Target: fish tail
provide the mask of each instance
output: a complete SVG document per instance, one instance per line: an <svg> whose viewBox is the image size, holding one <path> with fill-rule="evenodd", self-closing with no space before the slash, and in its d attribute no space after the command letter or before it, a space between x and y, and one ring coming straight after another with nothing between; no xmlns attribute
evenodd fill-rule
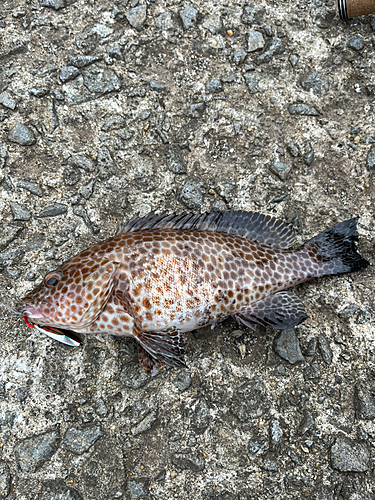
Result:
<svg viewBox="0 0 375 500"><path fill-rule="evenodd" d="M357 230L358 217L339 223L316 236L307 242L303 248L309 251L313 258L317 260L319 264L319 276L347 273L368 267L371 264L359 254L357 248L359 236Z"/></svg>

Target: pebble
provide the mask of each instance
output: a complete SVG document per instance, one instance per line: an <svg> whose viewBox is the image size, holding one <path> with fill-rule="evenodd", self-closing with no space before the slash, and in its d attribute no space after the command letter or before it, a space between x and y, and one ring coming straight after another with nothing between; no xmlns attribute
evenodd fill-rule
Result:
<svg viewBox="0 0 375 500"><path fill-rule="evenodd" d="M65 0L39 0L40 4L45 7L49 7L52 8L57 11L65 7Z"/></svg>
<svg viewBox="0 0 375 500"><path fill-rule="evenodd" d="M355 37L350 38L347 43L348 48L349 48L355 51L361 51L364 47L365 44L364 39L358 36L353 36Z"/></svg>
<svg viewBox="0 0 375 500"><path fill-rule="evenodd" d="M288 143L287 145L287 149L291 156L296 157L300 156L300 151L297 145L293 143Z"/></svg>
<svg viewBox="0 0 375 500"><path fill-rule="evenodd" d="M204 21L203 24L203 28L207 29L209 31L214 35L218 34L222 27L221 17L220 14L212 14L214 15L207 16Z"/></svg>
<svg viewBox="0 0 375 500"><path fill-rule="evenodd" d="M8 140L12 142L16 143L22 146L28 146L32 145L36 143L36 139L34 133L31 128L28 127L21 124L15 124L11 130L8 135Z"/></svg>
<svg viewBox="0 0 375 500"><path fill-rule="evenodd" d="M261 417L266 412L267 412L270 406L265 387L263 383L259 381L249 380L236 389L230 403L230 407L231 411L241 422L245 422L250 419L255 419Z"/></svg>
<svg viewBox="0 0 375 500"><path fill-rule="evenodd" d="M339 436L331 448L331 464L333 468L342 472L364 472L370 469L370 454L367 446L364 442L360 442L355 440Z"/></svg>
<svg viewBox="0 0 375 500"><path fill-rule="evenodd" d="M273 451L277 449L279 447L283 440L284 433L280 425L280 423L277 419L273 419L270 423L269 435L270 443L270 450Z"/></svg>
<svg viewBox="0 0 375 500"><path fill-rule="evenodd" d="M187 170L186 165L182 159L179 150L175 147L170 147L167 152L166 154L167 162L168 169L172 172L176 174L183 174L187 173Z"/></svg>
<svg viewBox="0 0 375 500"><path fill-rule="evenodd" d="M114 45L109 49L108 54L110 58L120 61L124 61L124 58L122 53L123 47L118 43Z"/></svg>
<svg viewBox="0 0 375 500"><path fill-rule="evenodd" d="M38 495L38 500L84 500L84 498L80 495L76 489L69 487L65 484L65 480L59 479L54 479L50 480L46 480L42 482L40 492Z"/></svg>
<svg viewBox="0 0 375 500"><path fill-rule="evenodd" d="M252 25L255 22L261 23L265 13L265 9L263 8L257 8L252 6L246 5L243 9L243 13L241 19L244 24Z"/></svg>
<svg viewBox="0 0 375 500"><path fill-rule="evenodd" d="M82 71L83 77L83 84L87 87L89 91L93 93L104 94L118 90L121 88L121 81L113 70L107 68L94 67Z"/></svg>
<svg viewBox="0 0 375 500"><path fill-rule="evenodd" d="M179 12L180 17L182 22L183 28L186 30L193 28L194 28L197 22L198 15L198 11L193 7L186 7L186 8L180 11Z"/></svg>
<svg viewBox="0 0 375 500"><path fill-rule="evenodd" d="M147 416L134 426L131 428L131 432L133 436L137 436L138 435L146 432L152 428L152 426L157 419L157 411L151 411Z"/></svg>
<svg viewBox="0 0 375 500"><path fill-rule="evenodd" d="M120 381L125 387L133 389L138 389L144 385L151 380L151 376L149 375L140 368L138 361L134 362L130 362L124 366L121 372L119 377Z"/></svg>
<svg viewBox="0 0 375 500"><path fill-rule="evenodd" d="M298 431L300 435L303 435L314 430L315 426L315 422L312 415L309 411L305 411L304 415L300 423Z"/></svg>
<svg viewBox="0 0 375 500"><path fill-rule="evenodd" d="M160 29L165 30L174 29L178 27L178 24L175 22L173 13L169 11L165 11L163 12L162 12L156 17L155 22L155 26Z"/></svg>
<svg viewBox="0 0 375 500"><path fill-rule="evenodd" d="M5 224L1 224L0 227L0 249L7 247L10 243L16 239L23 229L23 227L12 225Z"/></svg>
<svg viewBox="0 0 375 500"><path fill-rule="evenodd" d="M29 387L27 386L22 386L24 387L17 388L16 392L17 400L22 403L23 402L26 400L29 394Z"/></svg>
<svg viewBox="0 0 375 500"><path fill-rule="evenodd" d="M63 204L57 203L53 205L51 205L42 210L38 215L39 218L48 217L54 217L60 215L61 215L67 212L67 206Z"/></svg>
<svg viewBox="0 0 375 500"><path fill-rule="evenodd" d="M21 181L16 185L19 187L25 189L31 193L37 196L42 197L43 195L43 191L39 185L26 181Z"/></svg>
<svg viewBox="0 0 375 500"><path fill-rule="evenodd" d="M284 163L277 160L275 162L269 165L269 169L275 174L282 180L285 181L289 175L292 169L293 165Z"/></svg>
<svg viewBox="0 0 375 500"><path fill-rule="evenodd" d="M76 155L71 158L71 164L88 172L92 172L95 168L94 164L92 160L85 156L80 155Z"/></svg>
<svg viewBox="0 0 375 500"><path fill-rule="evenodd" d="M103 436L103 433L98 425L92 425L80 428L74 427L67 429L63 438L62 442L65 448L73 453L77 455L81 455L85 452L89 450L98 439Z"/></svg>
<svg viewBox="0 0 375 500"><path fill-rule="evenodd" d="M78 76L80 75L80 71L74 66L66 66L61 68L60 73L60 77L61 82L65 83L66 82L74 79Z"/></svg>
<svg viewBox="0 0 375 500"><path fill-rule="evenodd" d="M302 76L299 82L303 89L308 92L312 89L312 93L318 97L323 97L328 93L330 85L327 77L325 77L320 73L313 71Z"/></svg>
<svg viewBox="0 0 375 500"><path fill-rule="evenodd" d="M171 459L172 464L177 468L181 470L190 470L194 472L199 472L203 471L205 466L205 462L201 454L188 454L179 453L175 454L172 454Z"/></svg>
<svg viewBox="0 0 375 500"><path fill-rule="evenodd" d="M147 9L146 5L142 5L134 7L125 13L126 18L131 26L137 30L141 30L143 27L146 20L147 13Z"/></svg>
<svg viewBox="0 0 375 500"><path fill-rule="evenodd" d="M144 87L135 87L128 95L128 97L145 97L146 93L146 88Z"/></svg>
<svg viewBox="0 0 375 500"><path fill-rule="evenodd" d="M55 454L60 444L61 439L57 431L53 430L42 434L32 436L28 438L20 440L17 442L14 448L15 454L19 465L22 471L34 473L38 469Z"/></svg>
<svg viewBox="0 0 375 500"><path fill-rule="evenodd" d="M368 152L367 157L366 164L368 169L373 170L375 170L375 144L372 144Z"/></svg>
<svg viewBox="0 0 375 500"><path fill-rule="evenodd" d="M192 104L191 104L188 110L188 116L192 118L200 118L203 116L206 106L207 105L203 102L198 103Z"/></svg>
<svg viewBox="0 0 375 500"><path fill-rule="evenodd" d="M299 59L298 55L294 54L291 54L289 58L289 61L293 68L294 67L298 64Z"/></svg>
<svg viewBox="0 0 375 500"><path fill-rule="evenodd" d="M35 87L28 89L29 94L34 97L40 98L43 97L48 94L49 91L48 88L44 87Z"/></svg>
<svg viewBox="0 0 375 500"><path fill-rule="evenodd" d="M99 61L101 60L101 57L97 56L83 55L74 55L76 56L71 56L69 59L69 64L70 66L74 66L77 68L82 68Z"/></svg>
<svg viewBox="0 0 375 500"><path fill-rule="evenodd" d="M358 382L355 387L354 394L354 402L356 418L364 420L375 420L375 398L373 392L370 388L363 385Z"/></svg>
<svg viewBox="0 0 375 500"><path fill-rule="evenodd" d="M4 91L0 93L0 104L9 109L13 110L16 108L17 102L16 100L12 98L12 97L9 93Z"/></svg>
<svg viewBox="0 0 375 500"><path fill-rule="evenodd" d="M174 379L173 382L174 386L180 391L182 392L189 388L191 385L191 381L192 381L190 373L184 370L185 371L180 371Z"/></svg>
<svg viewBox="0 0 375 500"><path fill-rule="evenodd" d="M312 164L314 157L314 152L315 151L311 150L304 156L304 161L306 165L310 166Z"/></svg>
<svg viewBox="0 0 375 500"><path fill-rule="evenodd" d="M153 79L150 83L150 89L151 91L155 91L160 92L165 90L165 85L162 84L154 80Z"/></svg>
<svg viewBox="0 0 375 500"><path fill-rule="evenodd" d="M79 189L79 194L84 198L87 200L92 196L95 184L95 179L92 179L84 185Z"/></svg>
<svg viewBox="0 0 375 500"><path fill-rule="evenodd" d="M320 353L324 362L328 365L330 365L332 361L333 355L329 342L325 335L322 332L318 337L318 342Z"/></svg>
<svg viewBox="0 0 375 500"><path fill-rule="evenodd" d="M85 208L80 205L76 205L78 206L74 206L73 211L74 215L81 217L86 225L90 230L93 234L98 234L100 231L100 227L99 227L92 223Z"/></svg>
<svg viewBox="0 0 375 500"><path fill-rule="evenodd" d="M107 132L111 130L115 130L123 128L126 124L125 118L119 115L113 115L108 118L103 124L101 128L102 131Z"/></svg>
<svg viewBox="0 0 375 500"><path fill-rule="evenodd" d="M191 420L191 427L196 436L204 433L204 431L208 428L210 420L210 411L208 406L206 402L203 398L201 398L194 402L193 407L188 410L188 415Z"/></svg>
<svg viewBox="0 0 375 500"><path fill-rule="evenodd" d="M288 109L290 115L311 116L318 116L319 114L317 110L312 106L304 103L298 103L294 104L289 104Z"/></svg>
<svg viewBox="0 0 375 500"><path fill-rule="evenodd" d="M306 381L309 380L319 379L321 375L320 368L319 370L319 366L315 361L304 370L304 378Z"/></svg>
<svg viewBox="0 0 375 500"><path fill-rule="evenodd" d="M149 483L150 483L149 479L145 478L132 478L128 480L128 486L131 500L140 500L143 498L146 500L146 496L148 499L149 493Z"/></svg>
<svg viewBox="0 0 375 500"><path fill-rule="evenodd" d="M97 156L97 163L99 168L99 172L101 179L105 180L109 178L113 174L114 162L110 153L107 147L104 146L98 149Z"/></svg>
<svg viewBox="0 0 375 500"><path fill-rule="evenodd" d="M253 94L260 92L259 83L261 76L258 74L254 74L250 73L245 75L245 82L247 86L250 93Z"/></svg>
<svg viewBox="0 0 375 500"><path fill-rule="evenodd" d="M247 56L247 52L243 49L241 48L239 48L235 50L233 54L233 62L237 65L239 65L244 62Z"/></svg>
<svg viewBox="0 0 375 500"><path fill-rule="evenodd" d="M260 63L264 63L269 62L274 55L278 55L283 53L285 49L285 48L280 38L276 37L275 36L272 40L270 47L262 54L257 57L257 62Z"/></svg>
<svg viewBox="0 0 375 500"><path fill-rule="evenodd" d="M8 148L6 144L6 143L0 141L0 168L2 168L5 166L7 157L8 157Z"/></svg>
<svg viewBox="0 0 375 500"><path fill-rule="evenodd" d="M248 40L247 47L249 52L255 52L255 51L263 49L265 45L265 41L261 32L252 30L251 29L248 33Z"/></svg>
<svg viewBox="0 0 375 500"><path fill-rule="evenodd" d="M274 349L277 354L284 359L293 364L304 361L304 358L301 352L300 345L297 337L293 328L291 329L283 330L276 339L274 343Z"/></svg>
<svg viewBox="0 0 375 500"><path fill-rule="evenodd" d="M193 210L199 210L202 208L203 200L203 184L200 180L192 179L187 179L184 184L180 193L179 199L183 203L189 208Z"/></svg>
<svg viewBox="0 0 375 500"><path fill-rule="evenodd" d="M10 202L11 211L12 211L13 220L16 221L28 221L31 219L31 215L28 209L21 205L15 202Z"/></svg>
<svg viewBox="0 0 375 500"><path fill-rule="evenodd" d="M208 81L205 86L207 92L218 93L216 92L221 92L223 89L222 83L221 83L220 79L214 79L209 81Z"/></svg>
<svg viewBox="0 0 375 500"><path fill-rule="evenodd" d="M11 477L10 470L7 464L2 460L0 460L0 499L4 499L9 495L11 486Z"/></svg>

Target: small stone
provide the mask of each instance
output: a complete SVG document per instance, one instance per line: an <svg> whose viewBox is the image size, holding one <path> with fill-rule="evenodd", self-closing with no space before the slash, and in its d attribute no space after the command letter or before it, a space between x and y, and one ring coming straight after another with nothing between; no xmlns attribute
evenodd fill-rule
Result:
<svg viewBox="0 0 375 500"><path fill-rule="evenodd" d="M319 333L318 339L319 349L323 360L327 365L331 364L333 356L333 354L329 343L328 340L325 335L321 333L320 335Z"/></svg>
<svg viewBox="0 0 375 500"><path fill-rule="evenodd" d="M119 44L115 44L109 49L108 53L109 57L116 60L123 61L124 59L122 52L123 49L121 45Z"/></svg>
<svg viewBox="0 0 375 500"><path fill-rule="evenodd" d="M21 124L15 124L11 130L8 135L8 140L12 142L16 143L22 146L28 146L32 145L36 143L36 139L32 129Z"/></svg>
<svg viewBox="0 0 375 500"><path fill-rule="evenodd" d="M364 472L370 469L370 454L367 445L363 442L358 441L343 437L338 437L331 448L331 464L333 468L342 472Z"/></svg>
<svg viewBox="0 0 375 500"><path fill-rule="evenodd" d="M250 93L253 94L260 92L260 89L258 84L262 77L258 74L246 74L245 77L245 82L247 86Z"/></svg>
<svg viewBox="0 0 375 500"><path fill-rule="evenodd" d="M347 43L348 48L349 48L355 51L361 51L364 47L365 42L364 42L363 38L362 38L358 36L353 36L355 37L350 38L348 42Z"/></svg>
<svg viewBox="0 0 375 500"><path fill-rule="evenodd" d="M202 456L197 454L185 454L180 453L176 454L172 454L171 459L172 464L181 470L190 470L194 472L199 472L204 470L205 464L204 460Z"/></svg>
<svg viewBox="0 0 375 500"><path fill-rule="evenodd" d="M199 102L201 103L191 104L188 110L188 116L192 118L200 118L203 116L206 106L204 102Z"/></svg>
<svg viewBox="0 0 375 500"><path fill-rule="evenodd" d="M89 182L82 186L79 190L80 195L87 200L92 196L95 184L95 179L91 179Z"/></svg>
<svg viewBox="0 0 375 500"><path fill-rule="evenodd" d="M121 88L121 81L113 70L107 68L95 67L90 68L82 71L83 77L83 82L89 91L93 93L104 94L118 90Z"/></svg>
<svg viewBox="0 0 375 500"><path fill-rule="evenodd" d="M293 68L297 65L299 59L298 55L294 54L291 54L289 58L289 61Z"/></svg>
<svg viewBox="0 0 375 500"><path fill-rule="evenodd" d="M43 196L43 192L40 186L36 184L26 181L20 181L17 186L21 188L25 189L31 193L37 196L41 197Z"/></svg>
<svg viewBox="0 0 375 500"><path fill-rule="evenodd" d="M3 142L0 142L0 169L4 167L5 166L8 155L8 149L7 145ZM4 177L2 181L3 182L5 178L5 177ZM1 180L0 183L1 185Z"/></svg>
<svg viewBox="0 0 375 500"><path fill-rule="evenodd" d="M69 64L70 66L74 66L77 68L82 68L87 66L93 63L100 61L101 58L97 56L83 55L74 55L76 56L71 56L69 59Z"/></svg>
<svg viewBox="0 0 375 500"><path fill-rule="evenodd" d="M304 352L305 354L305 356L309 356L310 357L315 355L316 353L317 340L316 338L312 338L309 342Z"/></svg>
<svg viewBox="0 0 375 500"><path fill-rule="evenodd" d="M287 149L290 154L294 157L298 157L300 155L300 151L297 145L293 143L288 143L287 145Z"/></svg>
<svg viewBox="0 0 375 500"><path fill-rule="evenodd" d="M135 7L126 12L125 15L130 25L134 28L138 30L142 29L146 20L147 13L147 9L146 5L142 5Z"/></svg>
<svg viewBox="0 0 375 500"><path fill-rule="evenodd" d="M367 160L366 164L368 169L373 170L375 170L375 144L372 144L368 152L367 156Z"/></svg>
<svg viewBox="0 0 375 500"><path fill-rule="evenodd" d="M179 199L183 203L189 208L195 210L200 210L202 206L203 200L203 195L202 191L203 187L203 183L201 181L193 179L187 179L184 184L180 193Z"/></svg>
<svg viewBox="0 0 375 500"><path fill-rule="evenodd" d="M16 444L14 449L17 460L22 471L34 473L38 469L55 454L59 446L61 439L57 431L50 431L45 433L33 436L25 439L19 440Z"/></svg>
<svg viewBox="0 0 375 500"><path fill-rule="evenodd" d="M328 78L321 76L323 75L314 71L304 75L300 80L300 84L304 90L308 92L312 89L312 93L318 97L323 97L328 93L329 89L329 83Z"/></svg>
<svg viewBox="0 0 375 500"><path fill-rule="evenodd" d="M48 217L54 217L60 215L61 215L67 212L67 206L63 204L57 203L55 204L50 206L41 211L38 215L39 218Z"/></svg>
<svg viewBox="0 0 375 500"><path fill-rule="evenodd" d="M354 398L354 402L356 417L357 419L368 420L375 420L375 398L373 392L367 387L359 383L355 385Z"/></svg>
<svg viewBox="0 0 375 500"><path fill-rule="evenodd" d="M0 460L0 499L4 499L9 495L11 486L11 477L10 470L7 464L2 460Z"/></svg>
<svg viewBox="0 0 375 500"><path fill-rule="evenodd" d="M306 381L309 380L319 379L321 375L320 369L318 364L314 362L310 365L304 370L304 378Z"/></svg>
<svg viewBox="0 0 375 500"><path fill-rule="evenodd" d="M218 34L222 27L222 24L220 14L216 14L206 17L203 23L203 27L209 31L214 35Z"/></svg>
<svg viewBox="0 0 375 500"><path fill-rule="evenodd" d="M312 150L308 152L304 157L305 164L309 166L312 164L314 157L314 151Z"/></svg>
<svg viewBox="0 0 375 500"><path fill-rule="evenodd" d="M173 147L171 147L167 152L166 156L167 160L168 169L172 172L176 174L183 174L187 172L187 169L185 164L182 159L178 149Z"/></svg>
<svg viewBox="0 0 375 500"><path fill-rule="evenodd" d="M12 98L12 97L9 93L4 91L0 93L0 104L9 109L13 110L16 108L17 102L16 100Z"/></svg>
<svg viewBox="0 0 375 500"><path fill-rule="evenodd" d="M243 63L247 56L247 52L243 49L241 48L239 48L235 50L233 54L233 62L237 65L241 65L239 64Z"/></svg>
<svg viewBox="0 0 375 500"><path fill-rule="evenodd" d="M191 376L189 372L185 371L180 371L175 378L173 382L174 386L180 391L184 391L190 387L191 383Z"/></svg>
<svg viewBox="0 0 375 500"><path fill-rule="evenodd" d="M263 8L259 8L248 5L246 5L243 9L243 13L241 19L244 24L251 25L255 22L260 23L263 19L265 13L265 9Z"/></svg>
<svg viewBox="0 0 375 500"><path fill-rule="evenodd" d="M263 470L271 472L278 472L279 469L277 464L277 460L273 453L267 453L263 460L261 467Z"/></svg>
<svg viewBox="0 0 375 500"><path fill-rule="evenodd" d="M185 30L189 29L194 28L197 22L198 12L194 7L187 7L179 12L180 17L183 25L183 27Z"/></svg>
<svg viewBox="0 0 375 500"><path fill-rule="evenodd" d="M242 422L246 422L249 419L256 419L263 415L270 407L265 387L261 381L249 380L236 389L232 398L230 405L231 412Z"/></svg>
<svg viewBox="0 0 375 500"><path fill-rule="evenodd" d="M283 330L276 339L274 345L274 350L278 355L292 364L299 362L304 361L304 358L301 352L300 345L297 337L293 328L291 329Z"/></svg>
<svg viewBox="0 0 375 500"><path fill-rule="evenodd" d="M103 124L101 128L102 131L107 132L111 130L115 130L123 128L126 124L125 120L122 116L118 115L113 115L108 118Z"/></svg>
<svg viewBox="0 0 375 500"><path fill-rule="evenodd" d="M108 179L112 174L113 176L114 163L113 159L107 147L103 146L98 150L97 157L97 163L99 168L99 172L101 179Z"/></svg>
<svg viewBox="0 0 375 500"><path fill-rule="evenodd" d="M130 429L133 436L137 436L138 435L146 432L152 428L152 426L157 419L157 412L155 411L151 411L147 416L136 425Z"/></svg>
<svg viewBox="0 0 375 500"><path fill-rule="evenodd" d="M45 7L49 7L54 9L55 10L59 10L65 7L65 0L39 0L40 4Z"/></svg>
<svg viewBox="0 0 375 500"><path fill-rule="evenodd" d="M304 435L305 433L313 431L315 427L315 423L313 417L310 412L306 411L305 411L304 415L300 423L299 428L299 433L300 435Z"/></svg>
<svg viewBox="0 0 375 500"><path fill-rule="evenodd" d="M157 16L155 20L155 24L158 28L163 30L176 29L178 26L174 18L174 14L172 12L168 11L164 11Z"/></svg>
<svg viewBox="0 0 375 500"><path fill-rule="evenodd" d="M154 80L150 82L150 90L160 92L165 90L165 85L161 84Z"/></svg>
<svg viewBox="0 0 375 500"><path fill-rule="evenodd" d="M60 479L49 480L43 481L41 487L40 492L38 495L38 500L84 500L77 490L66 485L64 480Z"/></svg>
<svg viewBox="0 0 375 500"><path fill-rule="evenodd" d="M60 80L64 83L71 80L75 79L76 77L80 75L80 71L74 66L66 66L61 68L60 73Z"/></svg>
<svg viewBox="0 0 375 500"><path fill-rule="evenodd" d="M310 116L318 116L319 114L317 110L314 107L307 104L301 103L291 104L288 106L288 110L291 115Z"/></svg>
<svg viewBox="0 0 375 500"><path fill-rule="evenodd" d="M146 91L145 87L135 87L128 95L128 97L143 97L146 95Z"/></svg>
<svg viewBox="0 0 375 500"><path fill-rule="evenodd" d="M80 155L76 155L72 157L71 162L72 165L82 169L88 172L92 172L95 169L93 161L85 156Z"/></svg>
<svg viewBox="0 0 375 500"><path fill-rule="evenodd" d="M63 439L63 443L64 447L70 451L75 454L80 455L89 450L92 446L99 438L103 436L103 433L98 425L92 425L86 427L78 428L74 427L70 428L66 431Z"/></svg>
<svg viewBox="0 0 375 500"><path fill-rule="evenodd" d="M199 435L204 433L204 431L208 428L210 419L210 413L209 408L206 402L203 398L201 398L194 402L193 407L189 409L188 414L191 419L191 425L195 435Z"/></svg>
<svg viewBox="0 0 375 500"><path fill-rule="evenodd" d="M278 420L274 419L270 421L270 429L269 433L270 439L270 448L272 451L278 448L280 444L281 444L283 439L284 433L282 429Z"/></svg>
<svg viewBox="0 0 375 500"><path fill-rule="evenodd" d="M205 87L207 92L218 93L216 92L220 92L224 89L223 88L221 81L218 79L214 79L207 82Z"/></svg>
<svg viewBox="0 0 375 500"><path fill-rule="evenodd" d="M23 206L15 202L10 202L11 211L12 211L13 220L16 221L28 221L31 219L31 215L28 209L27 209Z"/></svg>
<svg viewBox="0 0 375 500"><path fill-rule="evenodd" d="M250 30L248 33L248 52L252 52L263 49L265 45L265 41L262 34L258 31Z"/></svg>
<svg viewBox="0 0 375 500"><path fill-rule="evenodd" d="M22 403L23 402L27 399L27 397L29 394L29 388L28 386L24 386L17 389L16 394L18 401ZM1 495L0 497L1 499Z"/></svg>
<svg viewBox="0 0 375 500"><path fill-rule="evenodd" d="M142 498L146 499L146 496L148 499L149 493L149 486L150 482L149 479L145 478L131 478L128 482L128 486L131 500L141 500Z"/></svg>
<svg viewBox="0 0 375 500"><path fill-rule="evenodd" d="M269 169L275 174L282 180L285 181L287 178L292 169L293 165L284 163L277 160L274 163L269 166Z"/></svg>
<svg viewBox="0 0 375 500"><path fill-rule="evenodd" d="M151 376L146 373L145 371L140 368L138 361L135 363L130 363L124 366L121 372L119 377L120 381L125 387L133 389L138 389L144 385L151 380Z"/></svg>
<svg viewBox="0 0 375 500"><path fill-rule="evenodd" d="M275 36L272 40L270 47L262 54L257 57L257 62L260 63L264 63L269 62L274 55L278 55L283 53L285 49L285 48L280 38L276 37Z"/></svg>
<svg viewBox="0 0 375 500"><path fill-rule="evenodd" d="M13 241L14 241L21 232L23 228L23 227L12 225L5 224L1 224L0 227L0 249L2 249L6 247Z"/></svg>
<svg viewBox="0 0 375 500"><path fill-rule="evenodd" d="M44 87L35 87L28 89L29 94L32 96L39 98L43 97L48 94L49 91L48 88Z"/></svg>

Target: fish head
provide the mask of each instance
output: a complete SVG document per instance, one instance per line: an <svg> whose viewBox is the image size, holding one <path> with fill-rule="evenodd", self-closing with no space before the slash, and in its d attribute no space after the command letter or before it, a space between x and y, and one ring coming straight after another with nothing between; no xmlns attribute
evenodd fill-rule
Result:
<svg viewBox="0 0 375 500"><path fill-rule="evenodd" d="M103 310L111 294L116 282L116 271L119 264L106 258L91 257L83 258L78 256L66 262L62 266L46 275L43 280L35 289L28 293L22 301L21 312L30 322L74 330L79 330L84 332L84 328L93 323Z"/></svg>

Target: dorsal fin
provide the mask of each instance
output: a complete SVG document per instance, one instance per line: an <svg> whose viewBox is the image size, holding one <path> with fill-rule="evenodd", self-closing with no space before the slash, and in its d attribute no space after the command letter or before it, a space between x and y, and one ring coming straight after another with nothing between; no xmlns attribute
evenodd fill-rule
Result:
<svg viewBox="0 0 375 500"><path fill-rule="evenodd" d="M165 229L209 231L214 231L227 233L239 236L272 247L284 249L290 248L293 245L295 237L293 229L291 225L273 217L255 212L237 211L232 211L224 212L214 211L209 213L199 214L185 213L168 215L166 211L158 215L153 212L142 218L136 217L132 219L124 225L119 227L116 234L130 232L134 232L153 229Z"/></svg>

